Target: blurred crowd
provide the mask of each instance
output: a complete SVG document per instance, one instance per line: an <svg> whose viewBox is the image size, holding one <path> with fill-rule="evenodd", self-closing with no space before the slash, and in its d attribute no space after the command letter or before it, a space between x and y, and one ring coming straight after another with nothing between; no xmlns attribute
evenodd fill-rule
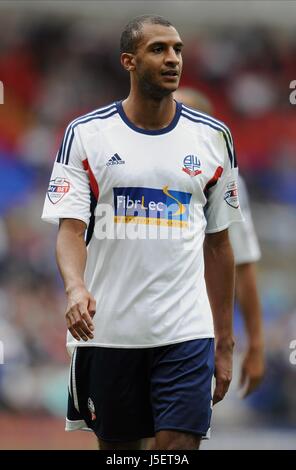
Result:
<svg viewBox="0 0 296 470"><path fill-rule="evenodd" d="M51 168L66 124L75 117L126 96L129 88L128 78L119 62L119 37L112 32L103 35L94 27L83 20L24 16L15 23L10 16L0 15L0 79L4 85L4 103L0 106L0 339L4 344L5 365L0 365L0 408L16 411L63 413L64 390L61 384L65 381L68 359L64 348L66 328L63 315L65 299L55 263L54 249L56 229L39 221ZM295 276L296 246L295 236L296 174L296 107L289 102L290 83L296 76L296 33L257 28L202 30L188 37L181 31L185 43L182 85L194 87L208 94L215 105L215 115L230 126L235 140L239 164L249 186L255 222L263 254L259 269L260 290L264 313L268 365L266 379L260 389L249 400L249 405L266 417L276 414L286 422L296 421L295 391L293 387L296 367L289 363L289 344L296 336L295 312L296 308ZM235 323L239 353L243 339L241 324L237 319Z"/></svg>

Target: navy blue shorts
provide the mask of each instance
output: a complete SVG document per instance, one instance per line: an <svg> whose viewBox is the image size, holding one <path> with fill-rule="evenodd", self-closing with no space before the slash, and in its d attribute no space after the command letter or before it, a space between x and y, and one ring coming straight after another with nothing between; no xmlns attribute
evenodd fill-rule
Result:
<svg viewBox="0 0 296 470"><path fill-rule="evenodd" d="M77 347L72 357L69 385L69 394L66 430L91 429L100 439L108 441L123 441L136 440L147 437L153 437L159 430L175 430L205 436L210 426L211 412L211 386L214 369L214 340L206 338L193 340L165 346L141 349L133 349L94 347Z"/></svg>

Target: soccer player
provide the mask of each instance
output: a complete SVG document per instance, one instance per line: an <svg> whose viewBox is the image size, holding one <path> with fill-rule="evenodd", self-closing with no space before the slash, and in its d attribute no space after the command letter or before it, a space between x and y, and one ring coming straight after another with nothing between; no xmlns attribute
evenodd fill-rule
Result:
<svg viewBox="0 0 296 470"><path fill-rule="evenodd" d="M174 100L172 93L177 89L182 71L182 41L176 29L162 17L148 15L134 19L125 28L121 36L121 63L130 76L130 92L127 98L78 118L69 124L56 158L44 206L43 218L59 224L57 243L57 262L64 281L68 301L66 316L68 330L67 347L73 351L70 372L68 409L66 430L91 429L97 435L101 450L134 449L140 448L142 438L155 436L155 449L197 449L210 426L212 394L211 384L214 371L216 379L213 404L223 399L231 381L233 342L232 323L234 276L234 260L228 236L228 226L242 220L237 195L237 167L232 139L229 129L221 122L184 107Z"/></svg>
<svg viewBox="0 0 296 470"><path fill-rule="evenodd" d="M261 258L261 253L252 218L246 185L240 174L238 182L240 201L240 205L244 218L244 222L240 224L234 224L229 227L229 235L233 251L236 268L236 276L235 285L236 297L240 307L244 322L247 336L247 344L241 367L240 379L239 383L242 389L242 396L245 397L257 388L262 380L264 373L264 347L262 318L261 307L258 292L256 278L256 262ZM173 97L185 105L212 116L214 112L212 104L205 94L191 88L182 87L177 90Z"/></svg>

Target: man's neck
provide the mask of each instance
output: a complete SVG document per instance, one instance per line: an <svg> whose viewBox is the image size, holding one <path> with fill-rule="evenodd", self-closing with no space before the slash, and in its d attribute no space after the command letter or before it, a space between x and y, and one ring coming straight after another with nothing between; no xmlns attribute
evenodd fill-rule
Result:
<svg viewBox="0 0 296 470"><path fill-rule="evenodd" d="M148 130L156 130L164 128L168 126L174 118L176 110L176 103L173 99L172 93L169 95L159 100L148 98L138 94L132 93L122 103L124 111L130 121L137 127Z"/></svg>

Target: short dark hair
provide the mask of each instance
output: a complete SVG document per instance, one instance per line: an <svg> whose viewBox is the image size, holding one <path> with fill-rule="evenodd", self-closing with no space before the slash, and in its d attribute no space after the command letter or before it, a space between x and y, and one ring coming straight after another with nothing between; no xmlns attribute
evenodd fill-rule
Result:
<svg viewBox="0 0 296 470"><path fill-rule="evenodd" d="M128 23L125 27L121 35L120 44L120 53L135 53L139 42L142 37L142 28L144 23L151 24L157 24L162 25L168 27L173 26L169 21L164 18L160 16L152 15L142 15L135 18Z"/></svg>

